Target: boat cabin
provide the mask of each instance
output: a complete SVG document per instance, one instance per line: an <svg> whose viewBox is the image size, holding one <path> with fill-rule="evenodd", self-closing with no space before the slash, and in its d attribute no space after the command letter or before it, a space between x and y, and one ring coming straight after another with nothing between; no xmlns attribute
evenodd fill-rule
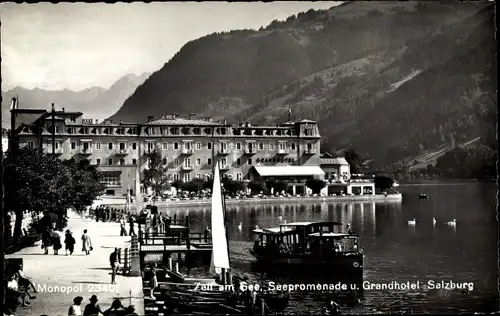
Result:
<svg viewBox="0 0 500 316"><path fill-rule="evenodd" d="M254 251L258 253L273 255L287 256L294 255L326 257L342 255L346 255L350 253L357 253L358 249L359 235L347 231L343 231L343 224L338 222L299 222L295 223L282 224L276 227L265 229L257 229L253 231L257 238L254 245Z"/></svg>

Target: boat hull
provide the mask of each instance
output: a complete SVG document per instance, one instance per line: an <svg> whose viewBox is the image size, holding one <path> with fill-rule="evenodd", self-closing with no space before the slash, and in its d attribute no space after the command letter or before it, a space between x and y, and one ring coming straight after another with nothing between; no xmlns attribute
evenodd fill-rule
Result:
<svg viewBox="0 0 500 316"><path fill-rule="evenodd" d="M253 265L254 270L264 269L265 270L297 270L304 271L304 269L312 273L316 272L320 274L329 273L333 274L346 272L357 273L363 273L363 253L347 256L342 256L325 259L321 259L313 257L301 256L291 257L293 256L285 256L275 257L262 255L252 250L249 252L258 260Z"/></svg>

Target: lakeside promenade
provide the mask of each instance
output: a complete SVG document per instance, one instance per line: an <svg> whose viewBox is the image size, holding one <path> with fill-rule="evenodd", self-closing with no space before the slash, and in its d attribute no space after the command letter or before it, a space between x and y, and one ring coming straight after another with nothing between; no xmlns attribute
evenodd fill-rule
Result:
<svg viewBox="0 0 500 316"><path fill-rule="evenodd" d="M347 196L319 196L315 197L311 196L301 197L277 197L255 198L237 199L233 198L225 200L226 205L252 204L259 205L276 204L319 203L328 202L333 203L337 202L341 203L348 202L401 202L403 198L401 193L397 194L381 195ZM156 201L154 204L159 207L164 206L193 207L192 206L211 206L211 198L205 198L207 199L189 200L180 200ZM109 198L103 198L103 204L110 207L123 208L125 204L125 199Z"/></svg>
<svg viewBox="0 0 500 316"><path fill-rule="evenodd" d="M104 311L110 307L114 299L120 299L124 307L134 305L137 315L144 315L144 307L141 277L123 276L119 273L116 277L116 285L111 285L111 270L108 257L115 248L130 248L130 237L119 237L120 230L119 223L109 222L99 222L89 219L82 219L76 212L68 211L69 218L67 229L71 230L76 241L75 252L70 256L65 256L64 244L58 255L54 255L51 247L48 255L44 255L39 241L34 247L26 248L13 254L4 256L7 258L22 258L24 265L24 273L32 279L39 292L28 307L19 307L15 316L37 316L45 314L52 316L67 316L69 307L73 304L73 297L83 296L82 309L89 303L90 296L97 295L98 303ZM82 251L81 235L84 229L88 229L88 234L92 241L93 251L87 257ZM73 292L61 291L68 288ZM65 238L61 238L62 243Z"/></svg>

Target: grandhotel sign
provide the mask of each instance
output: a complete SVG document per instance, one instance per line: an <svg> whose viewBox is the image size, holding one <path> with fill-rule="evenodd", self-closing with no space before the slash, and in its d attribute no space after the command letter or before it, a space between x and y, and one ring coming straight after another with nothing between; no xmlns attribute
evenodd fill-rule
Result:
<svg viewBox="0 0 500 316"><path fill-rule="evenodd" d="M257 158L256 161L256 163L294 163L295 161L295 159L291 158Z"/></svg>

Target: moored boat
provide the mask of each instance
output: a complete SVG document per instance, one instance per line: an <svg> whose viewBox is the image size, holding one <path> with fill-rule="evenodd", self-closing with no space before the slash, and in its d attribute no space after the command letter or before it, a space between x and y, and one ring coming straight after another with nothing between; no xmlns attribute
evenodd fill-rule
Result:
<svg viewBox="0 0 500 316"><path fill-rule="evenodd" d="M296 222L265 229L256 229L252 232L257 236L254 246L249 252L256 258L259 265L264 267L272 267L276 269L309 267L308 271L316 271L320 273L331 272L335 273L348 271L357 272L363 272L363 252L359 245L359 235L351 232L350 230L346 232L342 231L343 223L335 222Z"/></svg>

